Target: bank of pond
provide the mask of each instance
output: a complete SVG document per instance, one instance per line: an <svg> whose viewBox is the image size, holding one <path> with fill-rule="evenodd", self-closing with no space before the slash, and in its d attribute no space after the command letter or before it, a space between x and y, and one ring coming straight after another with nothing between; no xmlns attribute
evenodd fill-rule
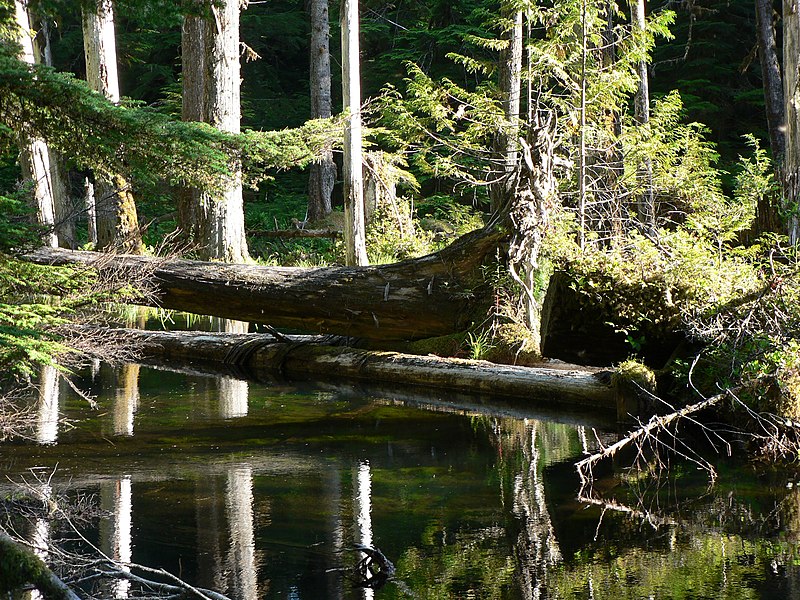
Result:
<svg viewBox="0 0 800 600"><path fill-rule="evenodd" d="M721 458L716 465L720 476L713 487L697 464L674 462L669 471L631 472L622 458L597 470L592 487L582 489L574 463L617 438L616 424L607 415L444 391L379 388L358 384L288 381L265 375L248 380L196 370L97 363L77 376L75 386L94 397L94 406L48 368L44 370L28 436L0 443L4 524L22 538L68 582L85 574L58 549L86 556L99 552L136 574L135 564L165 570L189 583L236 599L467 598L800 598L800 489L794 472ZM362 585L356 567L363 557L356 545L380 548L397 570L381 585ZM134 598L144 594L134 579L87 579L73 587L96 598ZM47 498L52 510L36 511L23 498Z"/></svg>

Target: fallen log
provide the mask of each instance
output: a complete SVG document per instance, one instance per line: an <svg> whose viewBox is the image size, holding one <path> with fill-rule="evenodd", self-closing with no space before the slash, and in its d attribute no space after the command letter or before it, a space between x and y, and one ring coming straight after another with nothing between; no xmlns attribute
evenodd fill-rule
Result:
<svg viewBox="0 0 800 600"><path fill-rule="evenodd" d="M503 365L481 361L413 355L395 352L363 350L342 345L326 345L304 340L289 343L276 341L271 335L192 332L172 332L120 329L107 332L115 338L122 340L144 358L156 358L172 362L211 362L227 364L241 370L252 369L270 369L289 377L302 378L344 378L443 389L452 392L470 392L540 402L558 402L562 404L592 407L616 412L616 403L607 372Z"/></svg>
<svg viewBox="0 0 800 600"><path fill-rule="evenodd" d="M306 229L292 228L290 229L264 230L248 230L247 234L254 237L277 238L287 238L291 239L300 238L329 238L334 239L342 236L342 232L335 229Z"/></svg>
<svg viewBox="0 0 800 600"><path fill-rule="evenodd" d="M499 230L486 229L467 234L440 252L415 259L388 265L361 267L327 267L321 268L275 267L108 254L41 248L26 255L26 259L39 264L82 265L95 268L101 273L128 273L131 281L144 281L153 284L157 306L195 313L260 323L312 333L329 333L384 340L408 340L446 335L466 330L472 322L482 320L491 301L492 288L483 281L481 267L485 257L494 251L505 235Z"/></svg>

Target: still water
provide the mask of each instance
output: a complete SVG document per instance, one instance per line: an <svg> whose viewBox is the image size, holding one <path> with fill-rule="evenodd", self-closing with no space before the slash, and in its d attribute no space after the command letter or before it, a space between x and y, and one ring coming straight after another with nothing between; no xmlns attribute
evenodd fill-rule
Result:
<svg viewBox="0 0 800 600"><path fill-rule="evenodd" d="M96 397L95 408L47 370L43 375L36 424L28 440L0 444L1 494L18 493L21 482L61 503L73 503L88 516L76 520L83 539L117 560L166 569L186 581L243 600L267 598L334 599L733 598L800 598L800 493L791 474L748 465L721 465L719 483L711 489L704 475L690 466L675 465L673 479L626 475L623 470L600 472L594 489L582 492L572 463L610 435L595 416L547 414L546 410L437 395L418 396L411 390L365 390L338 384L292 384L127 365L112 368L103 364L77 382ZM396 566L396 577L378 590L355 587L353 571L361 556L354 545L378 546ZM41 517L19 527L44 557L47 542L66 537L63 523ZM132 598L135 590L126 582L114 582L107 597Z"/></svg>

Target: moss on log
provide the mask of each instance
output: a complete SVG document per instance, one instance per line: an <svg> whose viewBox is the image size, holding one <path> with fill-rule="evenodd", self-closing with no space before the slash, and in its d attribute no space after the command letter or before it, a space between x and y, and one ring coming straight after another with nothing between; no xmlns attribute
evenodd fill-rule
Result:
<svg viewBox="0 0 800 600"><path fill-rule="evenodd" d="M81 600L78 596L46 566L44 562L29 549L19 544L4 532L0 531L0 594L10 595L27 585L33 585L45 600Z"/></svg>

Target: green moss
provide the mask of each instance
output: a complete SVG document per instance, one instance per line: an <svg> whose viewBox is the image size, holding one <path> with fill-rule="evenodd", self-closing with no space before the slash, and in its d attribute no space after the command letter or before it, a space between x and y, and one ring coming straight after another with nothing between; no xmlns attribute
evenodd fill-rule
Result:
<svg viewBox="0 0 800 600"><path fill-rule="evenodd" d="M633 359L629 359L619 364L612 374L612 382L615 387L628 386L632 385L654 393L656 390L656 377L654 371L639 361Z"/></svg>
<svg viewBox="0 0 800 600"><path fill-rule="evenodd" d="M464 346L467 335L465 331L452 334L428 338L411 342L402 351L422 355L432 354L446 357L458 355Z"/></svg>
<svg viewBox="0 0 800 600"><path fill-rule="evenodd" d="M491 348L485 358L494 362L529 366L541 362L540 348L529 329L519 322L501 323L496 329Z"/></svg>
<svg viewBox="0 0 800 600"><path fill-rule="evenodd" d="M0 594L9 594L28 584L36 586L43 594L45 598L55 600L66 597L64 592L55 586L49 578L49 571L45 564L40 559L27 549L21 547L10 539L3 536L0 540Z"/></svg>

